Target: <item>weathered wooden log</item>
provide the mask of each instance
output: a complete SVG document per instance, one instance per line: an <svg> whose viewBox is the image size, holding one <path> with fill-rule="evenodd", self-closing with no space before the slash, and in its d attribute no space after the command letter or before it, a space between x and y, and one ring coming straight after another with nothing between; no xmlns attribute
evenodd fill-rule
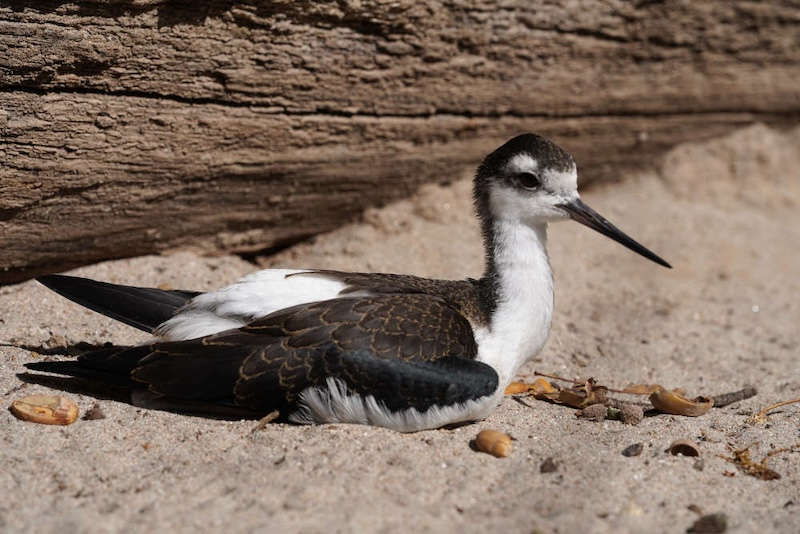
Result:
<svg viewBox="0 0 800 534"><path fill-rule="evenodd" d="M800 115L797 80L800 75L800 14L789 0L770 2L562 2L541 7L535 2L468 1L438 2L348 2L120 0L59 2L9 0L0 5L0 284L99 260L186 246L246 253L290 242L337 226L370 205L407 195L422 182L457 178L509 135L530 129L554 137L577 156L584 179L617 178L624 169L647 164L676 142L706 138L750 122L795 123Z"/></svg>

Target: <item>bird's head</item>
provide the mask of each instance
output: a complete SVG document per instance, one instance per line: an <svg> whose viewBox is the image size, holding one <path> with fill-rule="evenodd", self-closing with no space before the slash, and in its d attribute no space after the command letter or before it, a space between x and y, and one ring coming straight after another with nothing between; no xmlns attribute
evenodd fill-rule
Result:
<svg viewBox="0 0 800 534"><path fill-rule="evenodd" d="M501 220L531 226L570 218L595 230L649 259L666 267L671 267L667 262L628 236L580 200L577 185L577 167L571 155L550 141L536 134L524 134L513 138L487 156L479 167L474 184L475 200L479 215L484 222Z"/></svg>

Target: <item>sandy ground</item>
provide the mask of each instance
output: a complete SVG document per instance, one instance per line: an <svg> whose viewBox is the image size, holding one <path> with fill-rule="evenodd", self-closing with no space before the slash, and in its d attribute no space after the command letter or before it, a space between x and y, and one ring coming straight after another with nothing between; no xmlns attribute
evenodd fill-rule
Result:
<svg viewBox="0 0 800 534"><path fill-rule="evenodd" d="M139 409L123 402L68 392L84 412L98 402L106 417L58 428L17 421L7 410L0 411L0 531L15 532L195 531L344 532L426 531L447 532L685 532L699 516L687 507L726 514L729 532L800 532L800 451L777 455L768 464L783 478L767 482L746 475L719 456L749 445L754 457L800 442L800 404L779 409L762 425L748 425L747 417L767 404L800 396L799 270L800 129L781 135L758 125L704 145L679 147L667 156L659 169L583 195L586 201L675 265L670 272L577 225L565 222L551 227L550 242L557 292L553 330L545 350L524 369L598 378L610 386L644 381L684 387L691 394L717 394L753 384L760 390L756 397L695 418L661 415L647 418L637 426L579 420L572 409L529 399L527 407L508 397L488 420L456 429L403 434L381 429L346 425L308 427L273 424L256 431L254 421L223 421ZM426 187L412 199L366 213L363 221L263 260L262 264L403 272L446 277L481 274L482 255L471 211L467 179L446 187ZM32 282L0 288L0 342L30 348L0 347L0 400L5 407L23 395L53 390L17 379L25 364L77 341L131 343L143 339L143 334L74 305ZM204 289L227 284L256 267L236 257L204 258L186 252L98 264L74 272L112 282ZM515 436L513 455L502 460L473 451L468 444L482 428L497 428ZM669 456L664 450L677 437L694 441L702 452L703 470L697 470L695 459ZM645 444L640 457L624 457L620 451L634 443ZM546 457L556 461L556 472L539 472Z"/></svg>

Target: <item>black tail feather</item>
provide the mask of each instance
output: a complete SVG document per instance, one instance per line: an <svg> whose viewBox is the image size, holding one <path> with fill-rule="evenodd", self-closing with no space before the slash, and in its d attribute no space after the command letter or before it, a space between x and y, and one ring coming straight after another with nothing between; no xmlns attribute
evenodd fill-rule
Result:
<svg viewBox="0 0 800 534"><path fill-rule="evenodd" d="M60 376L53 374L23 372L16 375L19 380L27 384L35 384L68 393L93 396L98 399L106 399L129 403L132 392L137 385L130 383L109 381L97 376Z"/></svg>
<svg viewBox="0 0 800 534"><path fill-rule="evenodd" d="M25 367L30 370L50 373L85 379L89 379L97 383L101 383L108 386L131 387L137 384L128 376L117 374L87 367L77 360L68 360L66 361L47 361L27 363Z"/></svg>
<svg viewBox="0 0 800 534"><path fill-rule="evenodd" d="M35 362L24 364L28 369L71 376L99 378L114 377L114 382L118 382L117 378L121 377L130 382L130 373L139 365L140 360L152 352L152 345L142 345L138 346L112 346L90 351L80 355L74 360L50 361Z"/></svg>
<svg viewBox="0 0 800 534"><path fill-rule="evenodd" d="M67 374L69 376L59 376L35 373L18 373L17 376L22 382L39 385L71 393L92 396L99 399L106 399L131 404L138 407L226 420L257 419L265 415L259 411L255 411L235 405L233 399L204 402L170 398L148 391L143 384L114 375L78 366L53 366L48 364L77 364L76 360L61 362L37 362L26 365L30 368L34 368L39 371Z"/></svg>
<svg viewBox="0 0 800 534"><path fill-rule="evenodd" d="M153 345L140 345L131 347L127 346L114 346L84 353L78 357L77 363L84 367L100 371L121 375L129 376L134 369L139 366L141 360L153 351Z"/></svg>
<svg viewBox="0 0 800 534"><path fill-rule="evenodd" d="M180 290L164 290L112 284L83 278L63 275L46 275L36 278L39 282L61 295L87 308L144 331L151 332L159 325L173 316L178 309L200 293Z"/></svg>

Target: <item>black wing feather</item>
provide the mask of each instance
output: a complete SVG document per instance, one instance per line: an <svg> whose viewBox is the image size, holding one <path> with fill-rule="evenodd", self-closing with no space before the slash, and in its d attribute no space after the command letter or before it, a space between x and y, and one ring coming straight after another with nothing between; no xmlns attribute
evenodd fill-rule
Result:
<svg viewBox="0 0 800 534"><path fill-rule="evenodd" d="M191 291L177 290L165 290L112 284L79 277L60 275L47 275L36 278L39 282L59 294L83 306L146 332L151 332L159 325L173 316L176 311L200 293Z"/></svg>
<svg viewBox="0 0 800 534"><path fill-rule="evenodd" d="M365 396L372 395L392 411L414 408L423 411L434 405L448 405L463 402L492 394L498 386L498 376L490 366L478 361L457 356L448 356L430 361L410 361L393 358L377 358L368 350L342 351L333 348L326 353L323 359L327 377L337 378L347 384L349 391Z"/></svg>

